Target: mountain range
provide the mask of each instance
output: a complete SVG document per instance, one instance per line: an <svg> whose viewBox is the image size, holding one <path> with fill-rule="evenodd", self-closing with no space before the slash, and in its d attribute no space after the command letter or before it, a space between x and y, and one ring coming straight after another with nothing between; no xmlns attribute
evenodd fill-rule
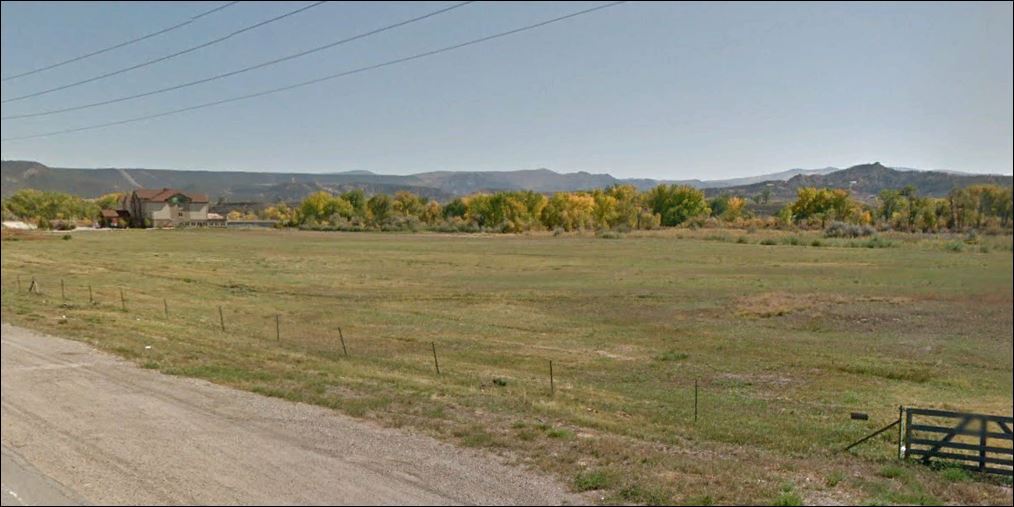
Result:
<svg viewBox="0 0 1014 507"><path fill-rule="evenodd" d="M1012 176L970 174L939 171L921 171L908 168L890 168L877 163L859 165L848 168L798 169L743 178L720 180L680 180L620 179L607 174L592 174L587 172L559 173L547 169L477 172L428 172L409 175L382 175L362 170L332 173L300 173L209 171L131 168L59 168L32 161L1 161L0 170L4 198L23 188L66 192L85 197L93 197L112 192L126 192L138 187L155 188L169 187L209 194L216 202L263 202L296 201L315 191L341 192L359 188L368 193L392 193L403 190L441 201L481 191L514 190L532 190L540 192L570 191L606 187L616 184L631 184L643 190L665 183L685 184L704 189L710 195L723 193L752 196L768 191L771 200L790 200L800 186L848 188L859 198L870 198L885 188L899 188L912 184L922 195L943 196L953 188L982 183L1012 185Z"/></svg>

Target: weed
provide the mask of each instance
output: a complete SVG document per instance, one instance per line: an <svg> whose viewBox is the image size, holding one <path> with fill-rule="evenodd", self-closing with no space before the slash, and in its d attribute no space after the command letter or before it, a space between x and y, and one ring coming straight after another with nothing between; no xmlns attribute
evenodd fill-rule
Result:
<svg viewBox="0 0 1014 507"><path fill-rule="evenodd" d="M601 470L589 471L579 473L574 480L574 486L577 491L581 492L586 491L606 489L610 482L610 478L608 474Z"/></svg>
<svg viewBox="0 0 1014 507"><path fill-rule="evenodd" d="M803 505L803 499L794 491L794 487L791 485L784 485L779 494L774 501L772 505L779 506L799 506Z"/></svg>
<svg viewBox="0 0 1014 507"><path fill-rule="evenodd" d="M656 360L661 361L680 361L685 360L689 358L689 354L681 352L673 351L667 351L655 357Z"/></svg>
<svg viewBox="0 0 1014 507"><path fill-rule="evenodd" d="M839 470L834 470L827 476L826 483L827 487L832 488L836 487L840 483L845 479L844 473Z"/></svg>
<svg viewBox="0 0 1014 507"><path fill-rule="evenodd" d="M547 435L549 438L560 439L568 440L574 438L575 435L573 431L565 428L553 428L547 431Z"/></svg>
<svg viewBox="0 0 1014 507"><path fill-rule="evenodd" d="M901 467L897 465L886 465L878 471L877 475L884 478L893 479L900 478L906 475L906 471Z"/></svg>

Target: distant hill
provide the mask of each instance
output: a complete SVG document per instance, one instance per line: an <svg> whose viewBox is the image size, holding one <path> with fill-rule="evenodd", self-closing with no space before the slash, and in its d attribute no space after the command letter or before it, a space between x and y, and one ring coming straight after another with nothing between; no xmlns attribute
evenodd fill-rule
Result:
<svg viewBox="0 0 1014 507"><path fill-rule="evenodd" d="M403 190L441 201L481 191L514 190L532 190L540 192L568 191L607 187L616 184L631 184L642 190L664 183L681 183L705 189L708 194L730 193L752 197L769 188L773 200L791 199L800 186L824 186L850 188L861 198L873 196L884 188L899 188L910 184L926 195L944 195L953 188L978 183L1011 184L1011 176L977 175L957 173L891 169L875 163L840 170L832 167L821 169L796 169L752 177L710 181L690 180L618 179L610 175L579 172L562 174L546 169L479 172L429 172L410 175L382 175L360 170L324 174L209 171L126 168L55 168L31 161L3 161L0 165L3 197L23 188L62 191L86 197L94 197L114 191L124 192L139 187L159 188L170 187L209 194L215 202L270 202L299 200L316 191L341 192L357 188L369 194L382 192L391 194Z"/></svg>
<svg viewBox="0 0 1014 507"><path fill-rule="evenodd" d="M946 196L952 189L977 184L992 184L1011 186L1014 181L1011 176L997 175L981 175L939 171L897 170L883 166L878 162L870 164L863 164L825 174L799 174L784 181L766 181L745 185L706 189L706 194L713 195L724 193L746 196L757 196L766 190L770 190L770 199L782 201L794 199L799 188L804 187L824 187L849 189L856 198L870 200L883 189L900 188L910 185L916 188L921 195L940 197Z"/></svg>
<svg viewBox="0 0 1014 507"><path fill-rule="evenodd" d="M800 169L798 168L771 174L722 180L717 180L702 182L698 188L718 188L742 186L769 181L778 180L786 181L798 175L823 175L842 170L840 168L832 167L827 167L822 169Z"/></svg>

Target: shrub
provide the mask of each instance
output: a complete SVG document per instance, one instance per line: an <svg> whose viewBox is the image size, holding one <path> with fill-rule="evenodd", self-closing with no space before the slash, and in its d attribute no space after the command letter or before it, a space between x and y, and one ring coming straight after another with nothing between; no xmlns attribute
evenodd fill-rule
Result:
<svg viewBox="0 0 1014 507"><path fill-rule="evenodd" d="M768 238L764 239L759 243L762 245L768 245L766 246L776 245L777 243L775 240Z"/></svg>
<svg viewBox="0 0 1014 507"><path fill-rule="evenodd" d="M824 229L824 236L830 238L852 238L872 236L875 232L875 229L868 225L853 224L837 221L833 221Z"/></svg>
<svg viewBox="0 0 1014 507"><path fill-rule="evenodd" d="M73 237L69 234L65 234L62 236L62 240L69 240Z"/></svg>
<svg viewBox="0 0 1014 507"><path fill-rule="evenodd" d="M964 249L964 244L959 241L951 241L945 244L945 249L949 251L956 252L962 252Z"/></svg>
<svg viewBox="0 0 1014 507"><path fill-rule="evenodd" d="M736 242L740 244L744 244L748 243L748 241L746 237L744 236L740 236L737 240Z"/></svg>

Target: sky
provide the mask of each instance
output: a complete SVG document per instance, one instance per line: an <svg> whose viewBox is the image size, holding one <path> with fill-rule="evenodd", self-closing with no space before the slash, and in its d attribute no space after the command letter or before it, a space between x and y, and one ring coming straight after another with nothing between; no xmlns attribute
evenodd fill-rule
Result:
<svg viewBox="0 0 1014 507"><path fill-rule="evenodd" d="M628 2L532 30L461 49L284 92L131 124L40 138L2 141L2 159L35 160L55 167L124 167L295 172L367 170L387 175L438 170L475 171L543 168L661 179L715 179L762 174L794 168L846 167L875 160L889 166L1011 174L1014 166L1014 37L1012 3L686 3ZM116 121L255 92L436 49L578 11L604 2L476 2L416 23L301 58L226 79L135 100L57 115L1 121L3 139ZM451 2L330 2L177 58L61 91L1 105L3 117L105 100L206 77L318 46L449 6ZM2 77L74 57L179 23L226 2L2 2ZM160 36L58 68L3 82L0 94L4 100L84 79L193 46L312 2L241 2Z"/></svg>

